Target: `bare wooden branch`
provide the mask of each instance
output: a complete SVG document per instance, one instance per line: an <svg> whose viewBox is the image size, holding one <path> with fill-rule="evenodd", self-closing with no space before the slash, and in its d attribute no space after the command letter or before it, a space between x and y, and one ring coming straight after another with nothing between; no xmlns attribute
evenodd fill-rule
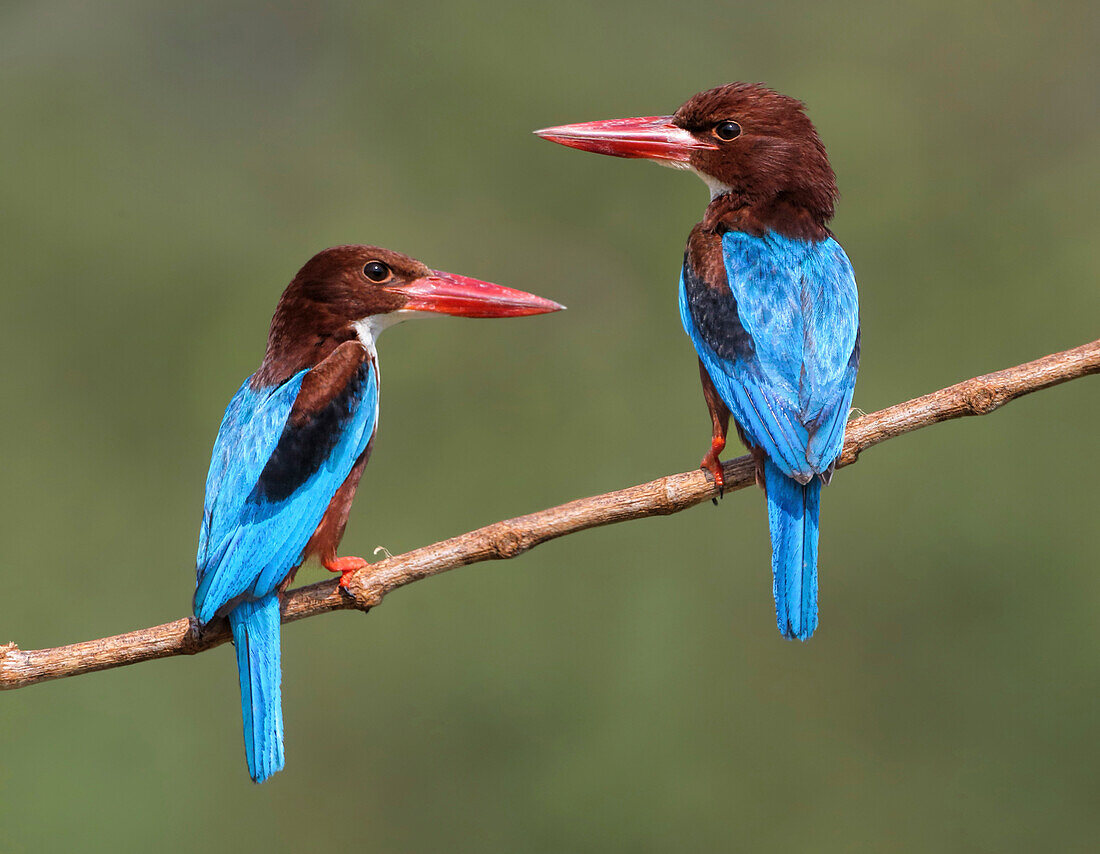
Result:
<svg viewBox="0 0 1100 854"><path fill-rule="evenodd" d="M556 507L500 522L372 564L352 576L348 593L338 590L335 580L313 584L287 593L283 608L284 623L330 611L348 609L367 611L380 603L388 592L418 580L479 561L511 558L549 540L591 528L629 520L676 513L715 497L718 490L700 470L693 470L606 494L576 500ZM1100 372L1100 339L1083 346L973 379L850 421L838 467L854 463L863 451L879 443L929 425L966 416L987 414L1013 399L1073 379ZM46 681L163 657L195 654L227 642L230 636L224 618L201 628L193 617L125 634L51 649L21 650L14 644L0 647L0 689L11 689ZM726 492L754 483L753 467L747 455L724 464Z"/></svg>

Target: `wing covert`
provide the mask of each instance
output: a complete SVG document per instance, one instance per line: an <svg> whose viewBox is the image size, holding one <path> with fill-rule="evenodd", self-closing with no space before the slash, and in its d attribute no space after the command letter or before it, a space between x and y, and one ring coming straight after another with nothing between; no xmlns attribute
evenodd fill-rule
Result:
<svg viewBox="0 0 1100 854"><path fill-rule="evenodd" d="M195 611L204 623L239 598L260 598L272 592L301 560L301 554L335 494L370 441L376 422L378 385L374 366L357 342L349 342L311 371L300 373L259 401L248 397L257 393L244 384L227 411L222 430L229 426L224 443L220 432L207 486L207 507L200 539Z"/></svg>
<svg viewBox="0 0 1100 854"><path fill-rule="evenodd" d="M687 257L679 291L683 324L723 401L753 443L763 448L786 475L804 482L826 470L840 450L858 362L858 307L854 276L842 248L831 238L818 242L789 239L775 234L760 237L733 231L723 234L720 247L726 282L701 282ZM728 320L720 334L702 307L718 298L726 302L726 312L735 314L739 331Z"/></svg>

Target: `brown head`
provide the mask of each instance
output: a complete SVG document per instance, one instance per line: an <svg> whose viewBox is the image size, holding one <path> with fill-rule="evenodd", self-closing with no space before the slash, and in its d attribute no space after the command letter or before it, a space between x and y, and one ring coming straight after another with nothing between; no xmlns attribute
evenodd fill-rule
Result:
<svg viewBox="0 0 1100 854"><path fill-rule="evenodd" d="M748 211L760 224L786 232L821 231L832 216L837 195L836 181L823 145L801 102L758 84L734 83L699 93L683 104L674 115L591 122L537 130L539 136L573 148L622 157L643 158L697 173L710 188L713 201L725 196L718 209Z"/></svg>
<svg viewBox="0 0 1100 854"><path fill-rule="evenodd" d="M272 320L264 362L252 381L258 386L281 382L301 370L315 366L344 341L360 338L368 348L373 348L373 339L383 328L403 320L435 313L467 317L516 317L558 311L564 306L538 296L467 277L430 269L418 260L394 251L366 245L345 245L326 249L307 261L281 296Z"/></svg>

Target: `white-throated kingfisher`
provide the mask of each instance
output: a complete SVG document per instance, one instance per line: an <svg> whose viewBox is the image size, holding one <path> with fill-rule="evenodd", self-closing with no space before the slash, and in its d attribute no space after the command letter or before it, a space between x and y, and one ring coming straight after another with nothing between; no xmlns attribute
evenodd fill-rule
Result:
<svg viewBox="0 0 1100 854"><path fill-rule="evenodd" d="M336 556L354 496L370 454L378 419L379 371L375 341L382 329L408 318L438 313L467 317L513 317L560 311L561 305L528 293L436 270L400 253L370 246L348 245L323 250L304 265L287 288L275 308L263 363L241 386L226 409L211 457L198 549L194 612L202 624L227 614L236 648L247 763L251 777L259 783L284 766L280 649L280 597L305 559L313 557L342 578L368 564L362 558Z"/></svg>
<svg viewBox="0 0 1100 854"><path fill-rule="evenodd" d="M809 639L817 625L817 566L819 497L841 451L861 353L857 292L851 264L828 228L837 196L836 180L824 147L801 102L758 84L734 83L696 94L670 116L622 119L567 125L536 131L539 136L572 148L620 157L643 158L696 173L710 187L711 199L702 221L693 227L686 246L679 288L680 317L698 355L703 391L713 423L711 447L700 465L723 487L721 461L731 413L741 438L756 460L758 483L766 490L772 546L773 588L779 630L787 638Z"/></svg>

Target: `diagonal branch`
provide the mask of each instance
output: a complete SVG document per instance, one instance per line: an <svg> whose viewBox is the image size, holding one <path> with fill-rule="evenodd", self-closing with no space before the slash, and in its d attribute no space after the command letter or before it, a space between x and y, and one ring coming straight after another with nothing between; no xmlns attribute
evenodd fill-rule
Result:
<svg viewBox="0 0 1100 854"><path fill-rule="evenodd" d="M330 611L348 609L368 610L379 604L388 592L418 580L479 561L511 558L549 540L602 525L679 512L716 496L718 490L700 470L667 476L641 485L579 500L501 522L373 564L352 576L347 594L338 590L335 580L317 583L288 592L283 605L284 623ZM851 421L838 467L855 463L861 452L879 443L929 425L966 416L987 414L1013 399L1073 379L1100 372L1100 340L1005 370L974 378ZM51 649L21 650L14 644L0 647L0 691L151 659L202 652L230 640L227 622L221 618L201 628L193 617L116 636ZM724 464L726 491L744 488L754 482L753 464L747 455Z"/></svg>

